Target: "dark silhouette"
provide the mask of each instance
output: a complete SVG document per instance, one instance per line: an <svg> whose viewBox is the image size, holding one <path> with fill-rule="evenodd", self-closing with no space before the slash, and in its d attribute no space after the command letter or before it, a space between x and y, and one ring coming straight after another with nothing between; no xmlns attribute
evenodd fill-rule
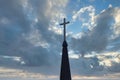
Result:
<svg viewBox="0 0 120 80"><path fill-rule="evenodd" d="M69 62L68 53L67 47L68 45L66 39L66 24L70 23L68 21L67 23L64 17L64 22L59 25L63 25L64 27L64 39L63 43L62 47L63 45L62 51L62 55L61 68L60 76L60 80L71 80L71 75Z"/></svg>

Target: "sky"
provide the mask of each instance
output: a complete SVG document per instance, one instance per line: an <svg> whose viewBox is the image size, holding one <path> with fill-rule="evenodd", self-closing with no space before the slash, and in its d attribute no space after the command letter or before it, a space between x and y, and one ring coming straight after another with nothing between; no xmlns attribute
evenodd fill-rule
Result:
<svg viewBox="0 0 120 80"><path fill-rule="evenodd" d="M74 57L75 58L80 56L83 55L83 56L88 55L110 54L115 53L119 54L120 52L120 0L8 0L0 0L0 55L4 57L6 56L9 57L15 57L23 59L21 64L24 64L28 66L51 66L60 65L61 53L63 37L63 27L58 24L62 22L64 17L68 21L71 23L67 25L67 39L70 57Z"/></svg>

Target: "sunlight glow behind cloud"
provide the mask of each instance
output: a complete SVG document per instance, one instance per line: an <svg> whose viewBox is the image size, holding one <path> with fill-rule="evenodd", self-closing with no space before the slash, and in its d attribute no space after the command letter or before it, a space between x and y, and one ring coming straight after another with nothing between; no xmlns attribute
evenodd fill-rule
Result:
<svg viewBox="0 0 120 80"><path fill-rule="evenodd" d="M57 71L60 65L62 42L63 38L62 33L63 35L63 27L59 26L59 22L60 24L65 16L67 18L67 20L71 20L71 24L68 25L67 30L67 40L69 45L69 49L70 59L72 66L73 64L72 69L75 68L74 73L84 74L88 74L91 72L96 72L99 70L109 69L114 72L118 71L120 72L119 66L120 60L119 61L120 41L120 6L118 6L116 2L119 2L119 0L113 0L115 1L108 0L106 3L106 0L88 0L90 1L84 0L49 0L10 0L12 1L4 0L0 0L0 55L3 56L7 56L11 57L14 56L19 57L24 64L24 66L45 66L43 67L50 66L48 67L53 68ZM14 61L19 61L19 59L17 58L11 59L5 58L6 63L12 62L17 64L22 65ZM100 55L96 57L88 57L86 58L86 55L90 55L94 54L92 53ZM4 60L2 57L1 62L2 60L1 65L5 65ZM85 58L80 58L82 54ZM42 71L39 73L43 73L48 71ZM85 69L85 66L87 66L88 70ZM52 78L56 77L53 74ZM68 30L71 28L71 31ZM105 54L109 54L109 56L107 55ZM116 57L113 55L117 55ZM103 65L99 65L99 63L101 64ZM6 66L10 66L8 65L6 64ZM96 67L95 65L97 65L97 69ZM101 6L99 5L104 4ZM101 4L98 3L101 2ZM76 29L74 28L77 27ZM76 30L79 29L78 31ZM103 57L102 55L103 52ZM91 62L88 61L90 60Z"/></svg>

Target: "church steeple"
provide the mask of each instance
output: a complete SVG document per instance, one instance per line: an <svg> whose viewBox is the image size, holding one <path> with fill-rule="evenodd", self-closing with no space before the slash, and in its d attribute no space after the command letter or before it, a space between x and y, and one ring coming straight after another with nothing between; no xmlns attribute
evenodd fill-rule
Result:
<svg viewBox="0 0 120 80"><path fill-rule="evenodd" d="M68 22L70 21L66 22L66 20L64 17L64 22L59 25L63 25L64 27L64 39L62 47L63 47L62 50L62 55L61 68L60 76L60 80L71 80L71 76L70 67L68 55L68 51L67 47L68 45L66 39L66 24L70 23Z"/></svg>

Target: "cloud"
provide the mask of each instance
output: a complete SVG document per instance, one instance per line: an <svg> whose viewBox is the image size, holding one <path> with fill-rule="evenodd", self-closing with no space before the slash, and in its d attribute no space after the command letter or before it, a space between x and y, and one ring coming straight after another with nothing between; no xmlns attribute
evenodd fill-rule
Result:
<svg viewBox="0 0 120 80"><path fill-rule="evenodd" d="M82 8L78 11L72 16L72 21L75 22L76 20L80 20L78 21L82 22L82 27L88 27L89 29L93 28L91 27L95 25L94 21L95 23L94 19L95 21L95 9L91 4L90 6L84 7Z"/></svg>
<svg viewBox="0 0 120 80"><path fill-rule="evenodd" d="M59 55L61 48L56 46L60 45L61 40L60 38L61 36L58 31L56 31L53 29L57 28L55 23L54 21L58 22L63 15L65 15L63 9L60 9L65 7L68 1L69 0L55 0L57 1L49 0L23 0L17 1L13 0L9 1L5 0L1 0L0 3L0 44L0 54L2 55L13 56L17 56L22 57L26 64L27 65L52 65L52 63L59 62Z"/></svg>
<svg viewBox="0 0 120 80"><path fill-rule="evenodd" d="M29 22L25 17L25 15L22 10L22 5L20 1L16 1L16 2L13 0L9 1L11 2L5 0L1 0L0 3L0 20L1 18L0 22L1 20L0 25L0 36L1 40L0 41L1 45L0 48L1 48L0 50L1 54L9 54L8 52L10 51L7 51L11 49L10 48L14 43L17 39L18 41L21 36L22 31L23 32L27 32L29 29ZM7 6L4 5L6 4Z"/></svg>
<svg viewBox="0 0 120 80"><path fill-rule="evenodd" d="M72 45L71 45L73 49L74 47L74 51L77 51L74 53L86 54L90 54L95 51L95 52L100 53L106 51L106 48L109 44L110 46L112 42L112 37L114 33L118 30L120 29L115 30L115 26L116 27L120 24L116 22L119 22L118 17L119 19L119 13L118 15L119 9L118 7L116 12L116 8L110 7L109 8L103 11L99 14L95 15L92 15L90 18L94 17L94 19L92 22L92 20L88 18L90 21L91 22L95 23L92 25L88 22L87 23L87 24L92 26L92 27L91 30L88 26L88 30L87 32L83 32L83 33L82 37L78 38L73 38L71 39ZM78 18L82 18L78 16L82 16L80 15L86 11L84 10L91 10L86 14L90 14L92 12L93 12L92 14L95 14L94 10L91 11L92 10L90 9L95 9L91 6L91 8L89 7L82 8L74 15L73 16L73 21L77 19ZM113 46L114 46L116 45L111 45ZM116 26L113 25L118 25ZM74 45L79 45L77 46Z"/></svg>
<svg viewBox="0 0 120 80"><path fill-rule="evenodd" d="M114 22L112 23L112 27L113 33L111 37L111 39L109 45L109 46L113 46L112 47L108 49L111 51L119 51L120 47L119 49L120 41L120 35L119 30L120 32L119 26L120 28L120 23L119 16L120 18L119 11L120 13L120 8L116 7L115 9L114 7L114 12L112 14L114 18Z"/></svg>
<svg viewBox="0 0 120 80"><path fill-rule="evenodd" d="M58 23L62 21L60 20L64 17L66 17L65 11L63 10L66 6L68 2L68 0L19 0L13 0L9 1L5 0L0 0L0 55L7 56L14 56L21 57L20 59L24 61L26 65L33 66L43 66L43 67L47 65L52 66L56 66L58 70L60 63L60 58L61 46L60 48L62 42L61 29L59 32ZM85 32L84 31L79 33L73 37L70 34L69 37L70 41L69 42L71 53L85 54L89 54L94 52L96 53L100 53L106 51L107 51L106 48L110 46L112 46L112 47L108 49L108 51L112 50L117 52L120 48L119 43L120 38L119 34L119 8L116 8L110 7L107 9L98 14L95 13L95 8L92 6L87 6L89 7L84 7L79 10L74 16L73 14L73 22L77 21L82 21L82 29L86 28L89 30ZM81 66L82 61L82 59L80 63L79 60L77 62L71 61L71 63L76 65L73 65L71 69L76 68L76 71L83 70L77 66ZM117 66L117 64L114 65Z"/></svg>
<svg viewBox="0 0 120 80"><path fill-rule="evenodd" d="M115 36L119 36L120 32L120 17L119 12L120 14L120 8L116 7L118 8L115 8L114 15L115 20L114 29L114 33L117 35Z"/></svg>

